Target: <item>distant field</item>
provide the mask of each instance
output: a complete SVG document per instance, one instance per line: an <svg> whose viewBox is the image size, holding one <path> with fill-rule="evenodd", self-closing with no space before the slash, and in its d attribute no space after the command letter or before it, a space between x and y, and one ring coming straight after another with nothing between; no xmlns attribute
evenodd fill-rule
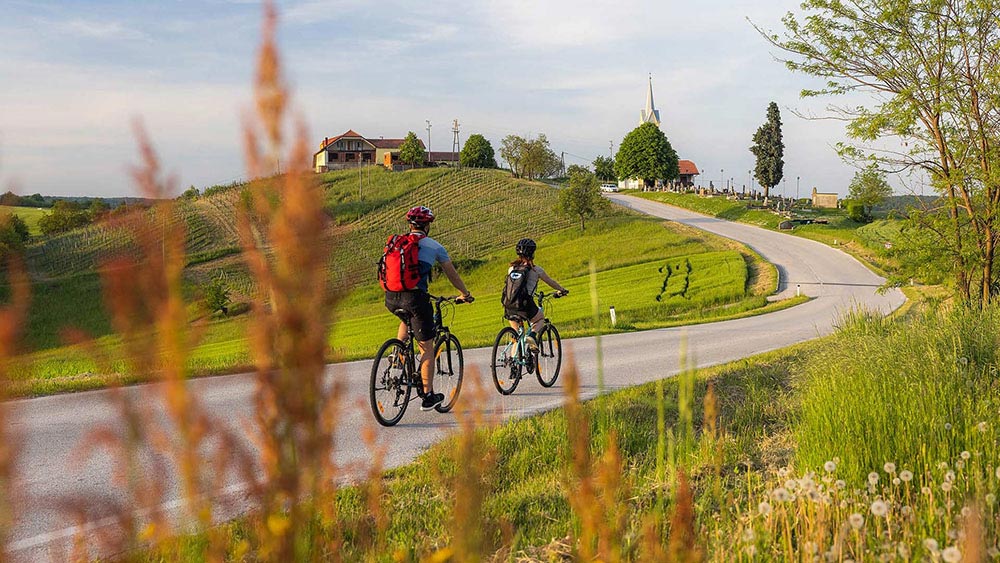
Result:
<svg viewBox="0 0 1000 563"><path fill-rule="evenodd" d="M777 277L772 267L736 243L692 229L647 218L615 207L581 233L573 221L554 212L558 191L547 186L515 180L498 171L457 171L436 169L396 173L375 169L362 173L360 194L356 170L319 175L327 195L327 211L347 232L338 236L330 271L334 279L353 278L356 285L339 307L330 339L331 359L368 357L393 330L397 321L384 308L372 268L387 234L406 228L402 216L408 207L421 203L433 206L439 218L432 233L449 251L478 302L457 308L449 323L467 347L489 344L502 324L499 293L515 241L527 235L539 241L538 262L572 291L570 297L554 302L548 311L566 337L595 333L590 294L589 262L596 263L601 330L609 330L606 309L613 304L618 312L618 330L633 330L740 316L791 304L768 305L765 296L773 292ZM22 393L45 393L102 386L106 373L128 373L120 359L100 368L82 351L62 345L61 329L68 324L96 337L110 359L122 356L102 306L99 277L93 269L103 258L129 248L127 233L88 228L38 244L29 261L34 273L37 299L30 315L27 338L33 365L21 368ZM251 283L241 263L233 220L241 193L236 189L180 204L173 220L185 221L189 255L186 275L192 300L197 296L197 283L224 270L238 297L248 292ZM246 315L208 321L188 365L192 373L218 373L247 367L251 360L246 340ZM441 275L432 286L432 292L455 294Z"/></svg>
<svg viewBox="0 0 1000 563"><path fill-rule="evenodd" d="M38 227L38 223L42 216L49 211L46 209L26 207L0 206L0 215L11 213L19 216L25 221L29 228L31 235L36 236L41 233Z"/></svg>

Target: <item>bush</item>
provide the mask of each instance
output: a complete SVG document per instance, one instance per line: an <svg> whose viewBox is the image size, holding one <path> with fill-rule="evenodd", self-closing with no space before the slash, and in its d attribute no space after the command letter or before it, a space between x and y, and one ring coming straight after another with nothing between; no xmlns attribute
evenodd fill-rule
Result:
<svg viewBox="0 0 1000 563"><path fill-rule="evenodd" d="M863 223L868 221L868 215L864 205L860 202L853 200L849 200L845 202L845 206L849 218L853 221L859 223Z"/></svg>
<svg viewBox="0 0 1000 563"><path fill-rule="evenodd" d="M227 285L221 277L216 277L209 282L204 288L204 299L206 307L211 314L219 310L224 315L228 315L229 309L231 302L230 291Z"/></svg>

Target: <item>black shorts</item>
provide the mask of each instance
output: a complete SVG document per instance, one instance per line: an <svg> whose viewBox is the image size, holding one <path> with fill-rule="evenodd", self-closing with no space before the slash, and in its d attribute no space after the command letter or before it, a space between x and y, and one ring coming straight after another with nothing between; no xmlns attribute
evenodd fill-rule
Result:
<svg viewBox="0 0 1000 563"><path fill-rule="evenodd" d="M511 320L517 320L518 318L529 321L535 317L539 312L539 308L534 301L529 301L524 309L517 309L505 308L505 316Z"/></svg>
<svg viewBox="0 0 1000 563"><path fill-rule="evenodd" d="M423 291L412 291L398 292L386 291L385 296L385 304L388 310L403 320L403 316L397 314L396 310L403 310L408 314L410 327L418 341L433 340L436 336L436 327L434 321L434 310L429 298L429 294Z"/></svg>

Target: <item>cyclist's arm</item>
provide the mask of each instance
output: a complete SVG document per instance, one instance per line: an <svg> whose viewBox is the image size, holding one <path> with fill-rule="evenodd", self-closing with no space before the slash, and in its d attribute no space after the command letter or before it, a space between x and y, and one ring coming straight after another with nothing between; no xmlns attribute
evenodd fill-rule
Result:
<svg viewBox="0 0 1000 563"><path fill-rule="evenodd" d="M546 283L546 284L560 292L564 292L568 291L562 286L548 275L545 271L538 267L539 280L540 279Z"/></svg>
<svg viewBox="0 0 1000 563"><path fill-rule="evenodd" d="M441 267L446 276L454 287L461 293L463 297L467 297L471 295L453 264L450 260L440 262Z"/></svg>

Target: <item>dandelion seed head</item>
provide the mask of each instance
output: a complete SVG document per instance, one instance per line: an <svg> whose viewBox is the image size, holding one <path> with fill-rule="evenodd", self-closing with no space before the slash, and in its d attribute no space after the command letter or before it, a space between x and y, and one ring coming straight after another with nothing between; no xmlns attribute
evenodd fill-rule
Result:
<svg viewBox="0 0 1000 563"><path fill-rule="evenodd" d="M789 491L794 491L797 487L797 483L795 480L791 479L785 482L784 487Z"/></svg>
<svg viewBox="0 0 1000 563"><path fill-rule="evenodd" d="M989 493L985 495L985 499L986 503L991 505L995 503L996 499L996 495L992 493Z"/></svg>
<svg viewBox="0 0 1000 563"><path fill-rule="evenodd" d="M956 475L954 471L949 471L945 473L944 477L946 481L950 482L954 482L956 478Z"/></svg>
<svg viewBox="0 0 1000 563"><path fill-rule="evenodd" d="M870 472L868 476L868 482L872 485L874 485L878 483L879 479L879 477L878 473L874 472Z"/></svg>
<svg viewBox="0 0 1000 563"><path fill-rule="evenodd" d="M998 466L995 471L995 475L997 479L1000 479L1000 466Z"/></svg>
<svg viewBox="0 0 1000 563"><path fill-rule="evenodd" d="M787 502L790 496L788 490L783 487L778 487L772 491L771 495L772 499L778 502Z"/></svg>
<svg viewBox="0 0 1000 563"><path fill-rule="evenodd" d="M832 461L828 461L824 463L824 469L826 472L831 473L835 471L837 466L838 465L834 462Z"/></svg>
<svg viewBox="0 0 1000 563"><path fill-rule="evenodd" d="M893 485L898 486L901 484L901 479L897 477L894 477L892 481Z"/></svg>
<svg viewBox="0 0 1000 563"><path fill-rule="evenodd" d="M926 538L923 542L924 547L929 551L933 553L937 552L939 548L938 542L932 538Z"/></svg>
<svg viewBox="0 0 1000 563"><path fill-rule="evenodd" d="M982 421L977 424L977 428L979 432L984 433L987 431L988 427L987 423L984 421Z"/></svg>
<svg viewBox="0 0 1000 563"><path fill-rule="evenodd" d="M966 460L970 459L971 458L971 454L968 450L963 450L960 454L961 459Z"/></svg>
<svg viewBox="0 0 1000 563"><path fill-rule="evenodd" d="M961 470L965 467L965 462L962 460L956 460L955 465L956 469Z"/></svg>
<svg viewBox="0 0 1000 563"><path fill-rule="evenodd" d="M848 517L848 521L851 527L858 530L864 526L865 519L861 514L857 513L853 513Z"/></svg>
<svg viewBox="0 0 1000 563"><path fill-rule="evenodd" d="M883 467L883 468L885 472L890 474L895 473L896 469L896 465L892 462L886 462Z"/></svg>
<svg viewBox="0 0 1000 563"><path fill-rule="evenodd" d="M752 543L755 539L755 534L752 528L748 528L743 531L742 540L746 543Z"/></svg>
<svg viewBox="0 0 1000 563"><path fill-rule="evenodd" d="M903 469L900 473L899 477L901 481L905 482L909 482L911 481L913 477L913 473L911 471Z"/></svg>
<svg viewBox="0 0 1000 563"><path fill-rule="evenodd" d="M946 431L952 429L952 424L950 423L945 423L944 428Z"/></svg>
<svg viewBox="0 0 1000 563"><path fill-rule="evenodd" d="M758 506L758 513L763 516L766 516L771 513L772 508L770 504L766 501L761 501Z"/></svg>
<svg viewBox="0 0 1000 563"><path fill-rule="evenodd" d="M962 557L960 550L956 546L951 546L946 548L941 552L941 559L947 563L961 563Z"/></svg>
<svg viewBox="0 0 1000 563"><path fill-rule="evenodd" d="M884 501L880 500L876 500L871 504L870 509L873 515L880 518L884 517L888 512L888 505Z"/></svg>
<svg viewBox="0 0 1000 563"><path fill-rule="evenodd" d="M969 362L968 358L963 356L957 359L958 364L962 366L967 366Z"/></svg>
<svg viewBox="0 0 1000 563"><path fill-rule="evenodd" d="M951 491L953 486L951 481L946 481L941 484L941 490L947 493Z"/></svg>
<svg viewBox="0 0 1000 563"><path fill-rule="evenodd" d="M843 480L838 480L835 482L835 486L838 490L842 490L846 488L846 482ZM997 477L1000 478L1000 476Z"/></svg>
<svg viewBox="0 0 1000 563"><path fill-rule="evenodd" d="M903 516L909 516L912 512L911 506L905 505L901 507L900 511Z"/></svg>

